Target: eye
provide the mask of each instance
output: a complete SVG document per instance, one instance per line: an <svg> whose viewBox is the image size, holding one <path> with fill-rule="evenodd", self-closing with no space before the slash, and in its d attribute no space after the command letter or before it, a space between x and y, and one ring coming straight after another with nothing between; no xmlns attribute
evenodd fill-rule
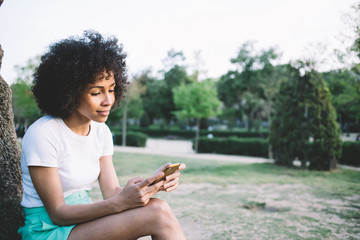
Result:
<svg viewBox="0 0 360 240"><path fill-rule="evenodd" d="M95 96L100 94L100 92L96 92L98 93L90 93L91 96Z"/></svg>
<svg viewBox="0 0 360 240"><path fill-rule="evenodd" d="M110 92L108 93L112 93L116 91L113 89L108 91Z"/></svg>

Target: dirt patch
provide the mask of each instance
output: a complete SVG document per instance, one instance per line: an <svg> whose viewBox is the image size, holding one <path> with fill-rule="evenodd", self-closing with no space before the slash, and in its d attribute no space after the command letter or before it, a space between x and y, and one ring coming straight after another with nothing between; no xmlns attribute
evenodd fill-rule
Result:
<svg viewBox="0 0 360 240"><path fill-rule="evenodd" d="M169 194L160 194L160 197L166 199L171 205L183 228L188 240L223 239L306 239L310 238L317 239L360 239L358 230L353 229L356 225L359 226L359 219L349 219L338 213L345 211L350 211L349 206L353 206L360 196L348 196L349 200L329 199L321 198L311 193L314 191L311 187L299 184L277 184L249 185L229 185L223 186L205 183L207 184L182 184L177 191ZM355 206L352 210L360 211Z"/></svg>
<svg viewBox="0 0 360 240"><path fill-rule="evenodd" d="M231 239L360 239L360 233L359 229L360 195L348 196L344 199L324 198L315 194L315 190L308 186L300 184L285 184L271 183L259 185L244 184L246 185L237 184L221 185L205 183L191 183L180 185L176 192L166 193L160 192L157 196L169 202L183 229L188 240ZM95 201L101 199L101 195L97 185L95 183L92 195ZM140 238L146 240L151 238Z"/></svg>

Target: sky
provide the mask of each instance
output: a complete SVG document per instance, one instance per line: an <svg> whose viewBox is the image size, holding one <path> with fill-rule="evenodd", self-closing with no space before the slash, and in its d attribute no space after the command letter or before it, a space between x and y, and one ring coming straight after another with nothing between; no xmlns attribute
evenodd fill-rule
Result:
<svg viewBox="0 0 360 240"><path fill-rule="evenodd" d="M169 49L184 52L189 73L195 62L195 52L200 52L200 69L204 77L218 78L234 67L229 61L237 55L242 44L253 40L257 51L275 46L282 54L280 63L305 57L326 46L325 55L335 49L345 49L344 34L346 27L343 17L356 1L351 0L205 0L92 0L5 0L0 9L0 43L5 52L0 73L9 84L13 83L17 77L14 65L24 66L29 59L46 52L50 44L73 35L81 35L85 29L93 29L106 36L116 36L128 54L127 63L130 76L150 68L155 76L164 67L163 62ZM328 68L333 67L333 63L326 63Z"/></svg>

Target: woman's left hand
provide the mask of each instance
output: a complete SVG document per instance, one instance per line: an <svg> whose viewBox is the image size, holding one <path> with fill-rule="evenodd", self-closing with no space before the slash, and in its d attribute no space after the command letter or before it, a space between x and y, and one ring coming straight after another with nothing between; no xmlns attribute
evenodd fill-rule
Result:
<svg viewBox="0 0 360 240"><path fill-rule="evenodd" d="M164 180L163 186L159 189L162 191L170 192L177 189L178 183L179 185L179 180L180 174L179 170L182 170L186 168L186 165L183 163L181 163L178 170L177 170L172 174L167 176Z"/></svg>

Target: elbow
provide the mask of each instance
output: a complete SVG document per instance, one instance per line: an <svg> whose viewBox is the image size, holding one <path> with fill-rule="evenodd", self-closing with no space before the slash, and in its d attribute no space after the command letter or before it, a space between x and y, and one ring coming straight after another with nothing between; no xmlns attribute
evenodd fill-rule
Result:
<svg viewBox="0 0 360 240"><path fill-rule="evenodd" d="M67 225L65 221L60 217L56 215L52 214L51 216L50 214L50 218L53 223L58 226L63 226Z"/></svg>
<svg viewBox="0 0 360 240"><path fill-rule="evenodd" d="M64 212L59 209L51 212L48 212L50 218L53 224L57 225L58 226L65 226L70 224L65 220L61 213Z"/></svg>
<svg viewBox="0 0 360 240"><path fill-rule="evenodd" d="M55 225L60 226L66 226L67 224L63 221L61 219L51 218L52 221Z"/></svg>

